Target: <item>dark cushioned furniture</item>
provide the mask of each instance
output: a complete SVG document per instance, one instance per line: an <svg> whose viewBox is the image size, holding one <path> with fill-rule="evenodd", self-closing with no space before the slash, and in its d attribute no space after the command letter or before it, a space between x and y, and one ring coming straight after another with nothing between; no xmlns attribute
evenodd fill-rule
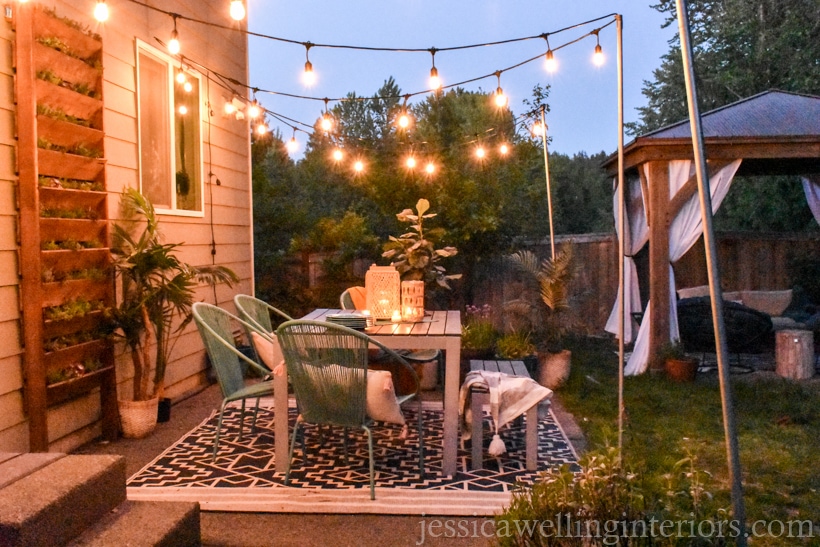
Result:
<svg viewBox="0 0 820 547"><path fill-rule="evenodd" d="M727 350L732 353L761 353L770 342L773 326L769 315L738 303L724 300L723 307ZM710 296L682 299L678 301L678 319L681 339L687 352L715 352L715 343Z"/></svg>

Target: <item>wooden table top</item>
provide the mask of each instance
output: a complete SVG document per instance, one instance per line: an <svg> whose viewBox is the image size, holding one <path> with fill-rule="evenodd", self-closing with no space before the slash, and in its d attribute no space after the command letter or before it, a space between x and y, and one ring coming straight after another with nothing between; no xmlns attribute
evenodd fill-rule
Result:
<svg viewBox="0 0 820 547"><path fill-rule="evenodd" d="M446 311L426 311L424 320L420 322L409 322L393 323L388 320L379 320L375 326L366 328L365 332L372 336L388 336L392 335L405 336L461 336L462 332L461 327L460 311L456 310ZM301 318L307 320L325 320L329 314L351 312L350 310L330 309L317 309Z"/></svg>

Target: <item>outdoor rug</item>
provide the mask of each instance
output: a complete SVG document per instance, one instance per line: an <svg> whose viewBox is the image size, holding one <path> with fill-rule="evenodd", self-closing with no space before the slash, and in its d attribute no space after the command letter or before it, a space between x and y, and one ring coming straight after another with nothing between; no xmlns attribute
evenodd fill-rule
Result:
<svg viewBox="0 0 820 547"><path fill-rule="evenodd" d="M239 439L239 408L226 409L217 458L211 462L217 419L216 412L128 480L128 498L134 500L199 501L202 510L257 512L414 514L439 515L494 515L510 502L511 492L521 484L532 484L542 470L565 463L575 464L577 456L551 411L542 413L538 428L538 472L525 470L524 417L500 433L508 451L499 458L488 457L486 450L491 438L489 417L485 412L484 470L470 471L470 446L459 446L457 475L449 478L441 476L442 407L440 402L424 402L425 476L419 475L415 404L403 408L409 427L407 439L400 438L401 426L376 422L373 427L376 479L376 500L370 500L367 437L363 431L349 431L346 462L343 448L342 429L307 427L305 438L307 453L305 463L299 441L295 450L289 486L284 485L284 473L274 473L274 417L270 402L262 401L255 434L250 434L248 416L243 439ZM292 426L296 417L296 409L291 407L289 418Z"/></svg>

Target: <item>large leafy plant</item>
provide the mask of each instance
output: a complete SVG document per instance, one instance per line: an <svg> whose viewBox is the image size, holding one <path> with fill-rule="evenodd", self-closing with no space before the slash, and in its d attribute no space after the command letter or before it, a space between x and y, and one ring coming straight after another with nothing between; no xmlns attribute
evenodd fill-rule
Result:
<svg viewBox="0 0 820 547"><path fill-rule="evenodd" d="M524 275L524 287L519 297L506 303L504 308L507 313L526 322L544 338L550 349L561 349L563 338L568 329L565 313L569 308L569 283L574 275L573 250L571 243L565 243L552 259L548 258L541 260L532 252L527 250L519 251L507 257L512 265Z"/></svg>
<svg viewBox="0 0 820 547"><path fill-rule="evenodd" d="M436 213L427 213L431 207L427 199L419 199L416 205L416 213L411 209L406 209L397 214L397 219L402 222L410 223L410 230L398 237L390 236L389 241L385 244L382 256L391 259L391 265L395 266L399 272L402 280L421 280L427 283L432 281L445 288L450 288L449 281L461 278L461 274L447 275L444 267L439 263L440 259L455 256L458 252L455 247L449 246L441 248L435 248L444 237L447 231L440 227L425 230L424 221L436 217Z"/></svg>
<svg viewBox="0 0 820 547"><path fill-rule="evenodd" d="M134 189L129 188L123 194L121 204L126 225L116 224L113 229L114 243L113 254L115 270L122 282L122 300L115 312L116 323L129 348L134 369L133 400L148 400L163 395L165 374L171 352L179 334L192 320L192 306L197 285L201 283L215 284L224 282L230 285L239 280L234 272L223 266L193 266L182 261L175 255L181 243L161 243L158 219L153 206L147 198ZM150 383L152 344L155 350L152 387Z"/></svg>

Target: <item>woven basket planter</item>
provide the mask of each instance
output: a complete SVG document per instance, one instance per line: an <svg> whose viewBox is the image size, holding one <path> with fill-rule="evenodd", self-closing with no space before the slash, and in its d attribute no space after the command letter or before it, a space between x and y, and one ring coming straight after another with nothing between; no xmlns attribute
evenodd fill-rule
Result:
<svg viewBox="0 0 820 547"><path fill-rule="evenodd" d="M146 401L136 401L122 400L118 401L119 407L122 435L127 438L142 438L147 436L155 429L157 422L158 405L159 399L154 398Z"/></svg>

